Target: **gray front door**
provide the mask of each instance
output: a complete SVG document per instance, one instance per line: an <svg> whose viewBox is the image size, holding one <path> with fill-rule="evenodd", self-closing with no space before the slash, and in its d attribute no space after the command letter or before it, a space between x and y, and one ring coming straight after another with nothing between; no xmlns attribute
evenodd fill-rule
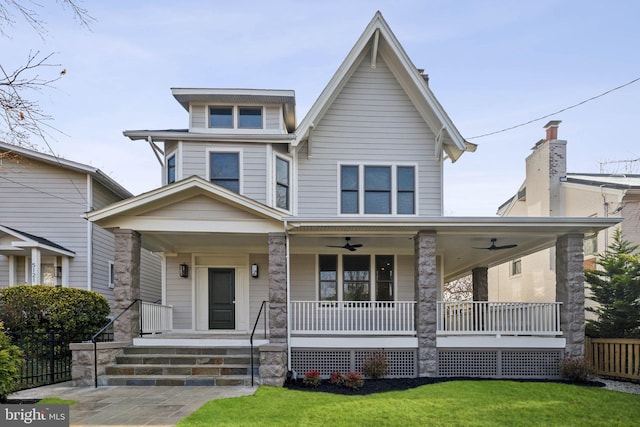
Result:
<svg viewBox="0 0 640 427"><path fill-rule="evenodd" d="M235 329L235 275L233 269L224 269L208 268L209 322L209 329Z"/></svg>

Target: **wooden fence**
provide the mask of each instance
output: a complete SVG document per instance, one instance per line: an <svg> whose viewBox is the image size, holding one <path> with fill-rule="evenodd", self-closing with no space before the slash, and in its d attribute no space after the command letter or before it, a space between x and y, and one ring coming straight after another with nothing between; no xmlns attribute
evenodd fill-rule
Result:
<svg viewBox="0 0 640 427"><path fill-rule="evenodd" d="M585 360L591 367L596 375L640 381L640 339L608 339L586 338L585 343Z"/></svg>

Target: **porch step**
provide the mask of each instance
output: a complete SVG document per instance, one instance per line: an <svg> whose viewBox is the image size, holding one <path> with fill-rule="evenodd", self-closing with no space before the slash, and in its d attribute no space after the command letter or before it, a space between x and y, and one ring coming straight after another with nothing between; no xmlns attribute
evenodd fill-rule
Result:
<svg viewBox="0 0 640 427"><path fill-rule="evenodd" d="M116 363L106 367L106 373L98 378L98 384L111 386L122 385L139 386L143 385L222 386L251 386L251 360L250 349L246 347L176 347L160 346L156 347L148 346L143 347L131 346L123 349L123 353L116 357ZM259 356L258 351L254 350L253 360L254 364L254 385L259 384Z"/></svg>

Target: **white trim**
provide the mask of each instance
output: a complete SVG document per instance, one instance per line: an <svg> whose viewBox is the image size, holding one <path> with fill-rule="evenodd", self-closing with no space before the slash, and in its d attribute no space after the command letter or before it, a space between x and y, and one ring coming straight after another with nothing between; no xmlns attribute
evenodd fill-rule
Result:
<svg viewBox="0 0 640 427"><path fill-rule="evenodd" d="M167 305L167 270L166 272L167 266L167 253L161 253L160 263L161 265L161 299L162 305Z"/></svg>
<svg viewBox="0 0 640 427"><path fill-rule="evenodd" d="M8 255L9 282L8 283L9 286L15 286L17 281L16 274L16 268L17 264L16 262L15 255Z"/></svg>
<svg viewBox="0 0 640 427"><path fill-rule="evenodd" d="M564 349L566 346L566 338L538 337L503 337L499 335L497 336L458 336L436 337L436 345L438 349L447 348L499 348L503 349L512 348L555 348Z"/></svg>
<svg viewBox="0 0 640 427"><path fill-rule="evenodd" d="M210 168L210 157L211 153L230 154L238 154L238 169L239 190L238 194L244 194L244 172L243 149L242 147L233 148L231 147L226 147L206 146L206 180L211 183Z"/></svg>
<svg viewBox="0 0 640 427"><path fill-rule="evenodd" d="M87 221L87 290L92 291L93 266L93 223ZM93 184L91 175L87 175L87 212L93 210Z"/></svg>
<svg viewBox="0 0 640 427"><path fill-rule="evenodd" d="M250 339L201 338L133 338L133 346L140 347L150 346L155 347L160 346L183 347L250 347ZM254 339L253 343L255 348L259 347L261 345L269 343L269 340L259 339ZM186 331L186 333L193 334L198 334L198 331ZM223 334L225 333L216 331L216 334Z"/></svg>
<svg viewBox="0 0 640 427"><path fill-rule="evenodd" d="M61 258L62 278L61 285L64 287L69 287L70 285L70 258L68 257L62 256Z"/></svg>
<svg viewBox="0 0 640 427"><path fill-rule="evenodd" d="M418 348L418 341L417 337L387 337L383 336L367 337L358 336L332 337L327 337L314 336L310 337L292 337L290 347L295 348L384 348L388 349L393 348Z"/></svg>

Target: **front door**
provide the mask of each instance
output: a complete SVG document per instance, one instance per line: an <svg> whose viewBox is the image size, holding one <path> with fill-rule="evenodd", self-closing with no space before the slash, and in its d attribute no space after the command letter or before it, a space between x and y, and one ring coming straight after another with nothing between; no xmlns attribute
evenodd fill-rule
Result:
<svg viewBox="0 0 640 427"><path fill-rule="evenodd" d="M235 274L234 269L226 269L208 268L208 297L209 301L208 305L209 313L209 329L235 329Z"/></svg>

